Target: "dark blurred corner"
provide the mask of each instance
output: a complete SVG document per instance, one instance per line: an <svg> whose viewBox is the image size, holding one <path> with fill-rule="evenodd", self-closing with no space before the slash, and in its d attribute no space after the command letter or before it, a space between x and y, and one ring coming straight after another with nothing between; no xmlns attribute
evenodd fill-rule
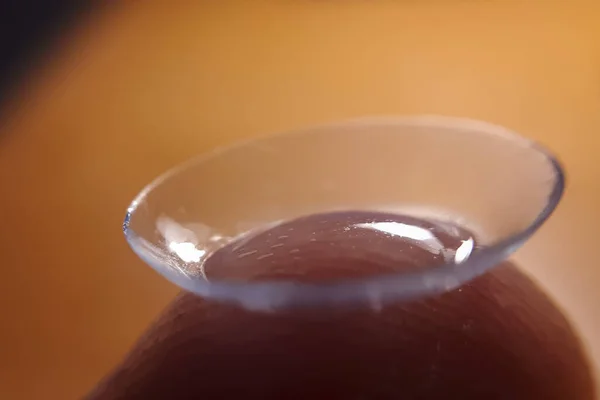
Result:
<svg viewBox="0 0 600 400"><path fill-rule="evenodd" d="M14 87L18 85L38 59L45 56L57 42L78 20L86 15L98 2L94 1L38 0L2 0L0 4L0 113L1 113Z"/></svg>

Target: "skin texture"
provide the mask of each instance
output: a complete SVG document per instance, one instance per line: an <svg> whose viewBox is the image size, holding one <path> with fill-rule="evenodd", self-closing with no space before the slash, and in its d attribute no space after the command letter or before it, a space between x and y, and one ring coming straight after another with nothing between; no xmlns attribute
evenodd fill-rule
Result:
<svg viewBox="0 0 600 400"><path fill-rule="evenodd" d="M251 312L232 305L213 303L183 292L146 332L122 363L89 395L88 400L189 399L209 398L306 399L428 399L593 400L594 389L587 362L578 339L561 313L540 289L511 263L506 263L458 289L440 296L403 304L389 304L379 311L365 308L309 309L272 313ZM293 242L307 251L298 253L302 263L290 264L290 257L283 252L275 254L271 271L262 270L257 279L269 274L289 276L284 267L305 265L301 273L314 279L322 268L328 267L327 280L335 266L339 277L366 268L385 266L384 247L371 247L368 256L349 257L347 251L331 252L329 248L307 243ZM262 233L244 244L260 251L273 245ZM224 263L232 260L231 251L214 259ZM322 231L319 242L333 238ZM345 264L333 262L332 254ZM402 243L392 242L396 251ZM311 237L301 230L301 237Z"/></svg>
<svg viewBox="0 0 600 400"><path fill-rule="evenodd" d="M590 400L594 399L593 386L587 364L577 339L561 314L537 287L512 265L505 265L456 291L431 299L406 305L391 306L378 313L363 310L296 312L286 315L257 314L231 306L210 303L190 294L181 294L139 341L120 366L98 386L88 399L103 400L227 398L300 399L308 398L375 399L401 398L406 399L557 399Z"/></svg>

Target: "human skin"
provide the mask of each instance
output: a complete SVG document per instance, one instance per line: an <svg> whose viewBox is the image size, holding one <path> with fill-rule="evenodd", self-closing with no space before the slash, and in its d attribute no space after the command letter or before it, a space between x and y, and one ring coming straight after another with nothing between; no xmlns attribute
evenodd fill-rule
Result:
<svg viewBox="0 0 600 400"><path fill-rule="evenodd" d="M121 364L101 382L86 399L91 400L181 399L218 398L304 399L309 398L338 399L505 399L518 400L555 399L594 400L594 387L586 359L577 337L560 311L538 287L513 264L506 263L457 290L435 297L405 304L390 305L377 312L367 308L306 310L272 313L257 313L231 305L213 303L186 292L179 295L141 338Z"/></svg>

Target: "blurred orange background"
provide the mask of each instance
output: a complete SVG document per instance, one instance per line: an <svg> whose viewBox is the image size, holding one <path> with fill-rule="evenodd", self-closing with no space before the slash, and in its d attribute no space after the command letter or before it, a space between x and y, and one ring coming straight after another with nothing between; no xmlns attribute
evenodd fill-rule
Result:
<svg viewBox="0 0 600 400"><path fill-rule="evenodd" d="M596 238L600 219L600 163L593 161L600 148L600 3L596 1L437 0L321 1L303 0L255 1L128 1L94 11L66 35L56 48L31 71L12 98L0 123L0 158L2 279L0 283L0 397L4 399L67 399L82 396L118 361L142 330L178 291L132 255L120 231L124 211L132 197L157 174L188 157L233 140L336 119L375 114L441 114L481 119L506 126L538 140L557 152L567 168L569 184L564 202L549 223L515 257L550 292L576 324L595 363L600 362L600 315L596 307L600 299L600 255Z"/></svg>

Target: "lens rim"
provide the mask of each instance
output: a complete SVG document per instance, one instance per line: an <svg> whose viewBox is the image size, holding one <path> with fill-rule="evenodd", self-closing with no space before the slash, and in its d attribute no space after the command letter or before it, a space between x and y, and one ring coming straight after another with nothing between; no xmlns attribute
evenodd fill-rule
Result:
<svg viewBox="0 0 600 400"><path fill-rule="evenodd" d="M486 122L461 118L425 115L404 117L369 117L324 124L277 134L282 135L302 134L318 129L340 129L359 126L387 125L440 128L453 128L488 135L495 135L529 148L542 156L552 169L554 181L545 203L533 221L526 227L476 252L461 264L447 264L418 271L398 274L379 275L360 280L351 280L322 284L311 284L285 281L239 282L211 281L192 278L184 274L171 274L174 261L157 252L151 245L131 229L130 222L137 208L149 194L167 180L181 172L228 151L262 139L256 138L239 142L194 158L169 170L151 182L137 195L128 208L123 225L123 229L127 242L139 257L169 280L184 289L210 299L241 304L245 308L266 311L295 307L335 305L350 303L366 303L373 307L379 307L388 301L405 301L454 289L500 263L516 250L543 225L552 214L563 196L565 187L565 172L556 156L539 144L521 136L506 128Z"/></svg>

